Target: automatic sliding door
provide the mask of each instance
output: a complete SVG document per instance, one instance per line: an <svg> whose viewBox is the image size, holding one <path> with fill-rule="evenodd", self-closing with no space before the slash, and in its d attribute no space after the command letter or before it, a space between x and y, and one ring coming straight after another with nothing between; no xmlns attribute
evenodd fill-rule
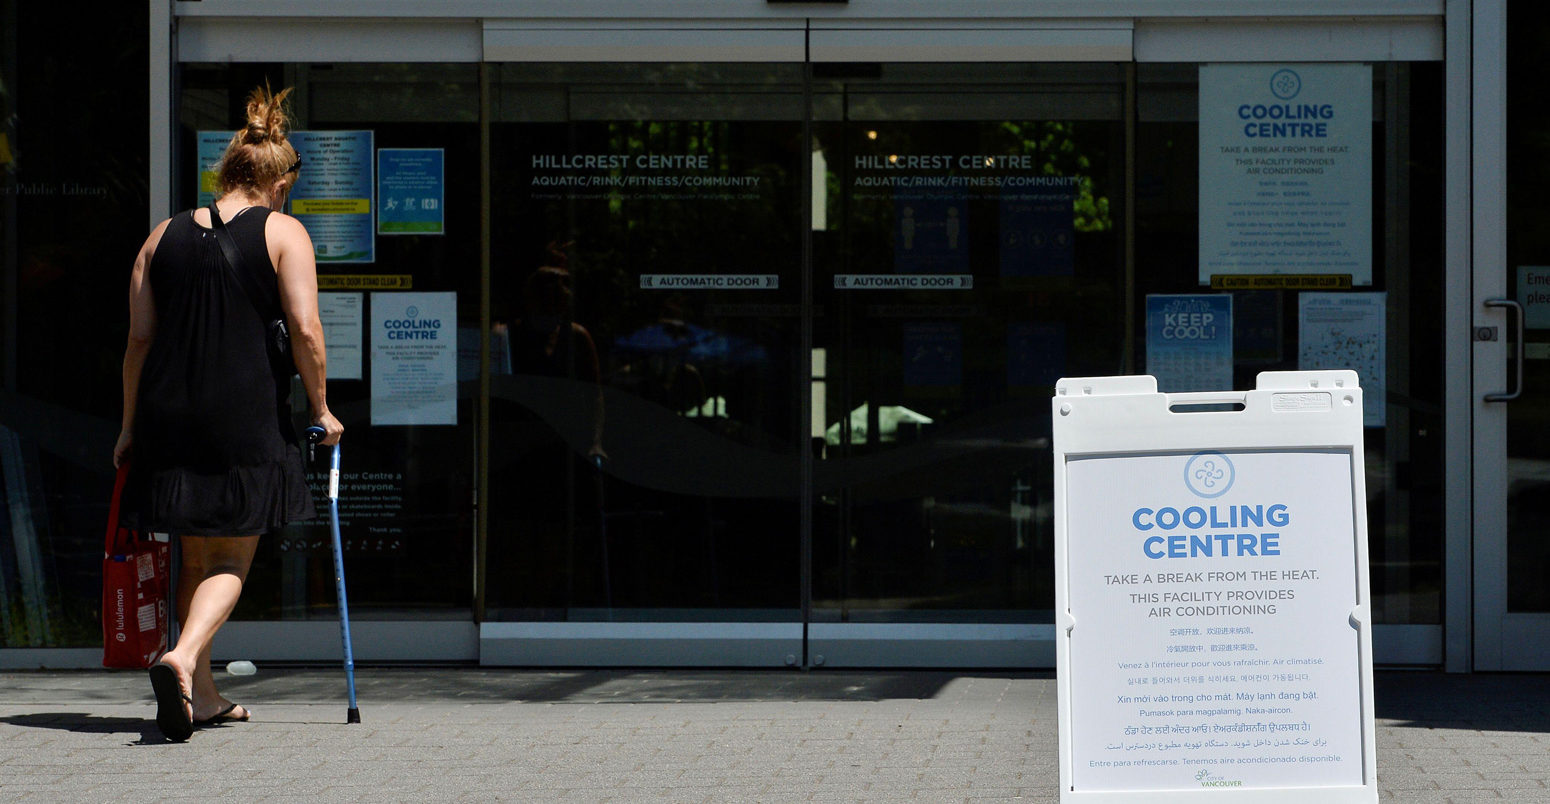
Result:
<svg viewBox="0 0 1550 804"><path fill-rule="evenodd" d="M722 661L778 664L800 641L798 450L802 444L800 323L802 116L801 65L503 65L498 74L492 136L493 319L488 590L489 620L557 625L605 621L783 623L782 637ZM634 648L584 655L560 652L517 657L517 661L650 661ZM550 632L562 641L581 632L560 627Z"/></svg>
<svg viewBox="0 0 1550 804"><path fill-rule="evenodd" d="M894 661L847 643L838 624L1025 624L1051 621L1053 602L1048 398L1057 377L1119 373L1123 369L1125 274L1121 226L1124 177L1123 73L1119 65L942 64L816 65L814 155L827 169L826 215L815 221L814 440L822 445L814 513L814 649L832 665ZM952 656L947 662L1029 664L1032 645L1024 627L1005 656ZM916 639L930 627L894 629L899 639ZM931 663L929 646L917 645L912 660Z"/></svg>
<svg viewBox="0 0 1550 804"><path fill-rule="evenodd" d="M208 203L212 165L232 130L242 123L245 97L255 86L292 87L293 141L304 162L288 210L308 227L317 256L321 308L328 349L328 405L348 429L342 445L341 527L357 653L362 660L469 659L477 645L472 622L477 353L466 349L479 321L479 113L477 68L468 64L293 64L182 65L180 111L183 169L177 208ZM326 499L327 471L314 463L309 477L321 517L265 536L231 626L223 629L215 650L223 656L229 644L245 658L303 660L338 655L337 611ZM299 430L305 423L306 401L298 380L291 399Z"/></svg>

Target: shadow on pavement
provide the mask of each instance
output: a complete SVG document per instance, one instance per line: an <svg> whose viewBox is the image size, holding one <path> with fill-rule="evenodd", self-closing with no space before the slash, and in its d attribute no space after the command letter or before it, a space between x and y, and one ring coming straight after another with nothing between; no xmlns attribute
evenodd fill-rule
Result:
<svg viewBox="0 0 1550 804"><path fill-rule="evenodd" d="M117 734L122 733L138 735L140 744L163 744L167 742L153 721L145 718L101 717L75 712L58 712L54 713L33 713L0 717L0 722L23 728L50 729L85 734Z"/></svg>
<svg viewBox="0 0 1550 804"><path fill-rule="evenodd" d="M371 701L583 703L789 702L800 701L878 701L894 699L929 699L937 697L950 682L963 678L1038 678L1036 673L906 671L830 671L803 673L795 671L707 670L591 670L549 671L460 668L377 668L356 668L357 694L364 708ZM271 702L310 702L344 700L344 672L314 668L262 668L256 676L218 679L228 697Z"/></svg>
<svg viewBox="0 0 1550 804"><path fill-rule="evenodd" d="M1550 675L1521 673L1501 674L1448 674L1437 672L1380 671L1375 674L1374 685L1376 718L1394 722L1389 725L1427 728L1514 732L1550 732Z"/></svg>

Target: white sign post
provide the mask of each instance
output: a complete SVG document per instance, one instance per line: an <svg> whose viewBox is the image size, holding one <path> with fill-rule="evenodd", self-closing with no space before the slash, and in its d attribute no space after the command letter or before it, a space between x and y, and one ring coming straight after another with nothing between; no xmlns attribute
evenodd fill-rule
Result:
<svg viewBox="0 0 1550 804"><path fill-rule="evenodd" d="M1052 402L1055 468L1056 608L1061 800L1065 802L1195 802L1209 795L1214 800L1264 803L1377 801L1361 391L1354 371L1263 372L1254 391L1161 394L1152 376L1061 379Z"/></svg>

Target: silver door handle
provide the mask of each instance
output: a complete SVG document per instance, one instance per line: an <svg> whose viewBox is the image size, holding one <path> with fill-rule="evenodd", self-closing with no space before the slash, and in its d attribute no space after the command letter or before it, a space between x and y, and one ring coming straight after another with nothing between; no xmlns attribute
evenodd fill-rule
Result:
<svg viewBox="0 0 1550 804"><path fill-rule="evenodd" d="M1516 336L1516 372L1514 388L1510 393L1493 393L1485 395L1483 399L1487 402L1507 402L1517 398L1522 394L1525 349L1524 340L1524 316L1522 306L1517 302L1509 299L1496 298L1484 300L1485 307L1509 308L1517 312L1517 320L1515 332Z"/></svg>

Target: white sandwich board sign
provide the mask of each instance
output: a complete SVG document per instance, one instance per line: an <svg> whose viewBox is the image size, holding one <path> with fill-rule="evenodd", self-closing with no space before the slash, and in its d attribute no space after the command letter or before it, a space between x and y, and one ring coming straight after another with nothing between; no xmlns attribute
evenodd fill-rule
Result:
<svg viewBox="0 0 1550 804"><path fill-rule="evenodd" d="M1210 800L1267 804L1377 802L1361 388L1355 371L1262 372L1254 391L1162 394L1151 376L1061 379L1052 402L1055 493L1056 616L1061 802L1181 803Z"/></svg>

